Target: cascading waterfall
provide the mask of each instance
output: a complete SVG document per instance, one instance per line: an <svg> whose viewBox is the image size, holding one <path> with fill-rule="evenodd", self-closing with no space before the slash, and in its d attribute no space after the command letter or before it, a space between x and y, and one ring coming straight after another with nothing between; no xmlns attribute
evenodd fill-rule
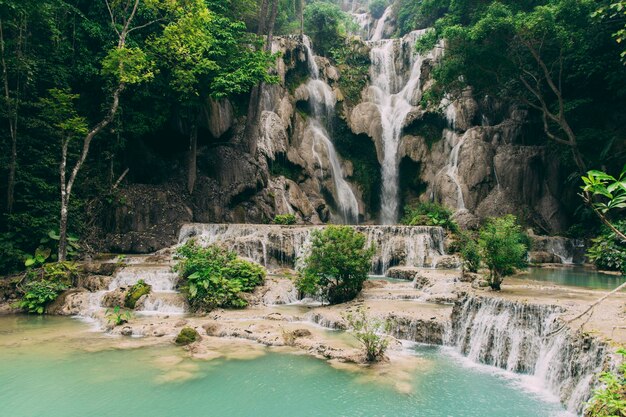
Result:
<svg viewBox="0 0 626 417"><path fill-rule="evenodd" d="M180 244L193 237L203 244L219 243L243 256L266 266L274 265L281 266L297 266L297 261L305 256L310 247L312 231L320 229L324 226L295 226L228 224L184 224L180 230L179 240ZM371 273L376 274L384 274L390 266L401 265L421 267L434 265L437 259L444 254L444 232L440 227L417 226L352 226L365 235L368 245L373 244L377 250L372 261Z"/></svg>
<svg viewBox="0 0 626 417"><path fill-rule="evenodd" d="M398 151L404 123L407 116L418 102L421 79L422 55L415 53L414 48L416 40L426 32L426 30L412 32L400 40L389 40L375 41L376 33L372 38L371 47L371 78L372 82L371 91L374 102L377 106L381 117L382 129L383 156L382 171L382 190L381 223L386 224L397 223L399 212L399 166ZM396 68L397 54L402 53L405 48L409 48L411 71L406 81Z"/></svg>
<svg viewBox="0 0 626 417"><path fill-rule="evenodd" d="M459 155L460 149L463 144L463 137L451 130L445 129L444 132L444 136L446 143L451 149L447 166L444 168L447 176L452 180L456 187L457 191L457 211L463 211L466 209L460 181L458 175L458 171Z"/></svg>
<svg viewBox="0 0 626 417"><path fill-rule="evenodd" d="M305 36L303 42L306 50L310 76L311 78L306 85L309 93L309 102L314 116L309 120L308 128L313 138L313 152L320 166L320 178L323 178L324 167L319 153L326 154L329 164L328 169L333 180L335 201L342 221L348 224L354 224L358 223L359 210L358 201L352 189L346 180L339 157L327 131L335 111L336 97L328 84L319 78L319 69L310 45L310 40Z"/></svg>
<svg viewBox="0 0 626 417"><path fill-rule="evenodd" d="M373 34L371 38L372 41L377 41L381 40L384 33L385 25L388 18L392 12L392 6L388 6L385 10L382 16L378 20Z"/></svg>
<svg viewBox="0 0 626 417"><path fill-rule="evenodd" d="M496 298L470 296L455 305L446 342L473 361L488 364L514 372L530 375L530 382L537 388L548 391L557 396L570 412L579 413L591 393L590 381L602 369L605 352L605 346L596 339L564 330L552 336L547 336L560 325L559 317L560 309L554 306L520 303Z"/></svg>

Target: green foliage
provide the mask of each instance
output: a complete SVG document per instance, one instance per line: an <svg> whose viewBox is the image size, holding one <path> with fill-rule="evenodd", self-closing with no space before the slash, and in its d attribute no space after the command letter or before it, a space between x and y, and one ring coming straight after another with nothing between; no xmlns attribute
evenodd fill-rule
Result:
<svg viewBox="0 0 626 417"><path fill-rule="evenodd" d="M348 301L354 298L360 292L369 272L374 251L374 247L366 247L366 237L349 226L327 226L326 228L312 232L311 247L310 253L304 260L296 285L301 292L312 295L319 295L325 300L332 304Z"/></svg>
<svg viewBox="0 0 626 417"><path fill-rule="evenodd" d="M413 207L405 207L405 214L401 222L403 224L413 226L421 225L430 226L440 226L452 232L456 232L458 230L458 226L452 218L452 212L445 207L437 203L431 202L422 202Z"/></svg>
<svg viewBox="0 0 626 417"><path fill-rule="evenodd" d="M308 4L304 11L304 23L305 31L311 38L316 51L318 54L326 56L332 48L340 46L347 32L346 28L350 20L349 15L342 11L340 7L332 3L317 1Z"/></svg>
<svg viewBox="0 0 626 417"><path fill-rule="evenodd" d="M382 333L387 333L391 330L392 324L390 320L385 320L369 317L363 307L358 307L356 312L350 312L344 315L344 319L348 322L349 328L352 329L354 336L363 346L366 359L367 362L374 362L383 358L385 352L389 345L390 341L389 337Z"/></svg>
<svg viewBox="0 0 626 417"><path fill-rule="evenodd" d="M387 1L385 0L372 0L369 4L369 10L372 17L372 18L376 19L380 19L384 13L384 12L387 7Z"/></svg>
<svg viewBox="0 0 626 417"><path fill-rule="evenodd" d="M460 248L459 252L463 261L463 268L469 272L477 273L480 267L482 259L480 248L475 238L468 232L461 232L458 237Z"/></svg>
<svg viewBox="0 0 626 417"><path fill-rule="evenodd" d="M604 214L612 210L617 210L626 208L626 167L625 165L619 177L616 178L604 172L595 170L588 171L587 176L581 177L585 185L581 187L584 193L588 193L592 195L592 199L591 203L594 208Z"/></svg>
<svg viewBox="0 0 626 417"><path fill-rule="evenodd" d="M360 101L361 93L368 83L369 75L370 58L367 50L363 49L361 42L352 40L348 42L343 42L330 50L330 55L340 73L339 83L340 89L343 94L345 100L349 105L354 106Z"/></svg>
<svg viewBox="0 0 626 417"><path fill-rule="evenodd" d="M175 340L175 344L179 346L185 346L195 342L197 339L198 341L200 337L198 333L194 328L188 327L184 327L177 336Z"/></svg>
<svg viewBox="0 0 626 417"><path fill-rule="evenodd" d="M592 263L599 269L604 270L619 271L626 276L626 243L617 237L616 234L607 227L604 227L600 235L591 240L592 244L587 250L587 256ZM614 226L623 233L626 233L626 221L615 222Z"/></svg>
<svg viewBox="0 0 626 417"><path fill-rule="evenodd" d="M276 215L274 218L273 222L274 224L285 225L293 225L295 224L297 219L296 218L294 214L285 214L283 215Z"/></svg>
<svg viewBox="0 0 626 417"><path fill-rule="evenodd" d="M599 380L603 386L595 390L593 395L587 404L585 411L585 417L626 417L626 349L620 348L616 352L622 356L621 363L615 372L605 372L600 375Z"/></svg>
<svg viewBox="0 0 626 417"><path fill-rule="evenodd" d="M125 307L130 309L134 309L139 298L150 293L152 289L152 287L144 282L144 280L140 280L131 287L126 294L124 302Z"/></svg>
<svg viewBox="0 0 626 417"><path fill-rule="evenodd" d="M242 293L253 291L256 286L261 285L264 281L266 272L264 268L256 264L241 259L233 252L214 245L206 247L200 247L195 241L191 240L178 249L176 256L178 260L175 269L182 279L181 285L192 309L207 311L220 307L242 308L248 305Z"/></svg>
<svg viewBox="0 0 626 417"><path fill-rule="evenodd" d="M521 268L526 266L526 259L528 248L527 243L528 239L524 234L521 227L517 222L516 216L511 215L507 215L499 218L490 218L484 226L479 231L478 245L484 262L489 270L488 282L493 290L500 290L504 277L511 275L515 272L516 268Z"/></svg>
<svg viewBox="0 0 626 417"><path fill-rule="evenodd" d="M42 280L29 282L25 287L25 292L21 300L17 303L18 307L32 313L43 314L47 305L56 299L60 293L67 289L66 285L60 282Z"/></svg>
<svg viewBox="0 0 626 417"><path fill-rule="evenodd" d="M110 76L119 81L126 84L138 84L142 82L149 81L154 78L154 64L142 49L135 47L124 47L122 48L112 48L102 62L102 71L103 75Z"/></svg>
<svg viewBox="0 0 626 417"><path fill-rule="evenodd" d="M118 326L126 323L130 320L132 316L129 311L123 311L119 306L115 306L112 310L108 309L105 312L105 316L107 319L107 321L115 326Z"/></svg>
<svg viewBox="0 0 626 417"><path fill-rule="evenodd" d="M57 258L58 244L60 237L56 231L50 230L46 236L40 239L40 244L35 251L34 256L27 255L24 262L24 266L28 267L39 266L43 265L48 260L56 260ZM72 258L78 255L78 252L81 247L77 240L79 239L74 236L67 236L67 254L68 258Z"/></svg>
<svg viewBox="0 0 626 417"><path fill-rule="evenodd" d="M626 15L626 0L612 1L608 6L602 6L592 15L611 22L615 22L621 25ZM626 23L622 26L618 27L616 31L612 35L618 44L622 44L626 39ZM622 60L626 62L626 50L622 50L621 54Z"/></svg>

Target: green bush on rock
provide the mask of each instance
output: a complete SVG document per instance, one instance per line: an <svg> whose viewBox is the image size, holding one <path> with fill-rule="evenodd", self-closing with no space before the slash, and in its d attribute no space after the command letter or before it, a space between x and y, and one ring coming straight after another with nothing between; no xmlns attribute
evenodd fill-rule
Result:
<svg viewBox="0 0 626 417"><path fill-rule="evenodd" d="M296 216L293 214L285 214L281 215L276 215L274 218L273 222L274 224L283 225L294 225L296 222Z"/></svg>
<svg viewBox="0 0 626 417"><path fill-rule="evenodd" d="M190 327L184 327L177 336L175 340L176 345L185 346L195 342L195 341L199 340L200 336L196 330Z"/></svg>
<svg viewBox="0 0 626 417"><path fill-rule="evenodd" d="M31 313L43 314L45 311L45 307L57 298L60 293L67 289L66 285L60 282L56 282L43 280L41 281L35 281L31 282L26 285L25 292L21 300L17 303L18 307L26 310Z"/></svg>
<svg viewBox="0 0 626 417"><path fill-rule="evenodd" d="M598 269L605 270L619 271L623 274L626 274L626 242L622 242L608 227L604 227L600 235L592 240L592 244L587 251L587 255L589 259ZM621 231L626 231L626 221L615 222L615 227Z"/></svg>
<svg viewBox="0 0 626 417"><path fill-rule="evenodd" d="M372 318L368 316L363 308L359 307L355 313L347 313L344 317L348 323L349 327L353 330L355 338L363 345L365 356L367 362L374 362L383 358L390 341L389 337L383 334L389 332L392 324L390 320L384 320L376 318Z"/></svg>
<svg viewBox="0 0 626 417"><path fill-rule="evenodd" d="M144 282L144 280L140 280L132 286L126 294L124 302L126 308L134 309L138 300L144 295L150 294L152 287Z"/></svg>
<svg viewBox="0 0 626 417"><path fill-rule="evenodd" d="M329 226L322 230L317 230L312 233L311 245L311 251L304 261L304 266L300 272L296 285L301 292L311 295L319 295L325 300L332 304L348 301L354 298L361 290L369 272L374 251L374 247L366 247L366 237L349 226Z"/></svg>
<svg viewBox="0 0 626 417"><path fill-rule="evenodd" d="M242 293L253 291L256 286L263 284L266 272L263 267L254 263L238 258L235 253L215 245L204 247L199 246L195 241L191 240L177 250L176 258L178 262L174 269L178 272L181 278L180 288L187 297L190 307L194 310L209 311L218 307L242 308L247 306L247 301L243 298Z"/></svg>
<svg viewBox="0 0 626 417"><path fill-rule="evenodd" d="M458 225L452 219L452 212L447 208L439 204L432 202L422 202L413 207L405 207L405 214L402 220L402 224L413 226L423 225L426 226L439 226L455 233L458 229Z"/></svg>
<svg viewBox="0 0 626 417"><path fill-rule="evenodd" d="M372 18L376 19L380 19L384 13L385 10L387 6L387 2L384 0L372 0L369 5L369 10L372 17Z"/></svg>

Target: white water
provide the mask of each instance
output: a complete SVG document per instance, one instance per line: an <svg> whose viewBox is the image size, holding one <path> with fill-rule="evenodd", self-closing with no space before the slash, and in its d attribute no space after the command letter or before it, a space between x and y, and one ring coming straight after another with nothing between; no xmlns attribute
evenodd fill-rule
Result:
<svg viewBox="0 0 626 417"><path fill-rule="evenodd" d="M377 41L381 40L384 32L386 22L389 16L392 12L392 6L388 6L385 10L383 14L379 20L378 18L374 32L371 38L372 41Z"/></svg>
<svg viewBox="0 0 626 417"><path fill-rule="evenodd" d="M360 36L364 40L368 40L370 31L370 17L369 13L356 13L352 12L354 13L350 13L354 19L355 22L359 28L359 29L356 35Z"/></svg>
<svg viewBox="0 0 626 417"><path fill-rule="evenodd" d="M331 124L335 111L336 97L328 84L319 78L319 69L310 45L310 40L305 36L304 41L311 80L306 84L309 95L309 101L313 114L309 121L307 128L313 139L313 147L312 151L320 167L319 177L320 181L324 179L324 169L328 170L333 180L335 202L341 221L347 224L358 224L359 209L358 200L352 189L348 183L338 155L328 132L328 128ZM326 156L329 164L325 167L320 156L323 152Z"/></svg>
<svg viewBox="0 0 626 417"><path fill-rule="evenodd" d="M139 256L125 258L126 266L120 268L106 290L91 293L86 306L80 315L85 318L100 319L105 308L102 304L104 298L107 293L122 288L127 288L142 280L147 284L151 285L152 289L140 308L136 313L141 314L182 314L186 312L186 304L182 296L176 289L178 278L177 274L171 271L171 267L168 263L160 264L144 264L146 258Z"/></svg>
<svg viewBox="0 0 626 417"><path fill-rule="evenodd" d="M427 31L423 30L410 33L400 40L386 40L374 42L377 38L376 34L372 37L370 58L372 62L371 73L373 100L377 107L381 116L383 153L382 176L381 221L384 225L397 223L399 212L399 166L398 151L405 119L419 99L415 94L419 94L421 79L422 56L414 52L415 41ZM411 72L406 80L403 74L402 68L396 69L396 62L403 59L396 54L402 53L405 48L409 48Z"/></svg>
<svg viewBox="0 0 626 417"><path fill-rule="evenodd" d="M464 141L464 137L449 129L444 129L444 136L446 143L451 149L447 165L445 168L446 175L452 180L456 187L457 191L457 211L462 211L466 209L461 185L458 174L459 153Z"/></svg>
<svg viewBox="0 0 626 417"><path fill-rule="evenodd" d="M517 303L490 297L467 297L461 306L456 306L452 318L452 327L447 337L447 344L453 346L462 354L474 362L488 364L513 372L528 375L523 379L528 388L538 391L547 391L561 400L572 413L580 413L583 405L591 393L590 381L602 368L604 353L604 346L594 339L584 340L583 335L574 335L568 329L550 337L545 336L560 325L558 319L560 311L556 307Z"/></svg>
<svg viewBox="0 0 626 417"><path fill-rule="evenodd" d="M302 259L310 248L311 232L323 228L323 226L294 226L230 224L184 224L181 229L178 243L182 243L194 236L203 244L219 243L243 256L266 266L272 265L293 267L297 265L297 260ZM390 266L400 265L421 267L434 265L439 257L445 254L443 246L444 238L443 229L438 227L416 226L354 226L355 229L366 236L368 245L373 244L376 250L372 263L371 273L383 275Z"/></svg>

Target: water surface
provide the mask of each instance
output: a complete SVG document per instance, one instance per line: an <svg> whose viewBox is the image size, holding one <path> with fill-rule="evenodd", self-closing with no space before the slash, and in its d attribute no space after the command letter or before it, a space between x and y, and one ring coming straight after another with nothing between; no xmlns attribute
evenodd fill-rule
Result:
<svg viewBox="0 0 626 417"><path fill-rule="evenodd" d="M226 416L230 417L329 416L512 417L554 416L563 414L562 407L525 391L510 378L464 366L461 361L432 347L415 347L413 354L418 356L418 365L411 371L407 390L399 390L392 384L382 384L366 372L352 372L333 368L326 362L306 356L272 352L267 349L253 359L221 359L203 361L186 358L183 350L170 345L121 349L113 347L121 340L89 331L85 323L63 318L0 317L0 416L15 417L85 417L193 417ZM127 338L130 348L135 341Z"/></svg>
<svg viewBox="0 0 626 417"><path fill-rule="evenodd" d="M561 285L598 289L610 290L615 288L622 283L626 278L622 276L601 273L596 271L580 267L566 267L562 268L528 268L526 273L517 275L516 278L549 282Z"/></svg>

